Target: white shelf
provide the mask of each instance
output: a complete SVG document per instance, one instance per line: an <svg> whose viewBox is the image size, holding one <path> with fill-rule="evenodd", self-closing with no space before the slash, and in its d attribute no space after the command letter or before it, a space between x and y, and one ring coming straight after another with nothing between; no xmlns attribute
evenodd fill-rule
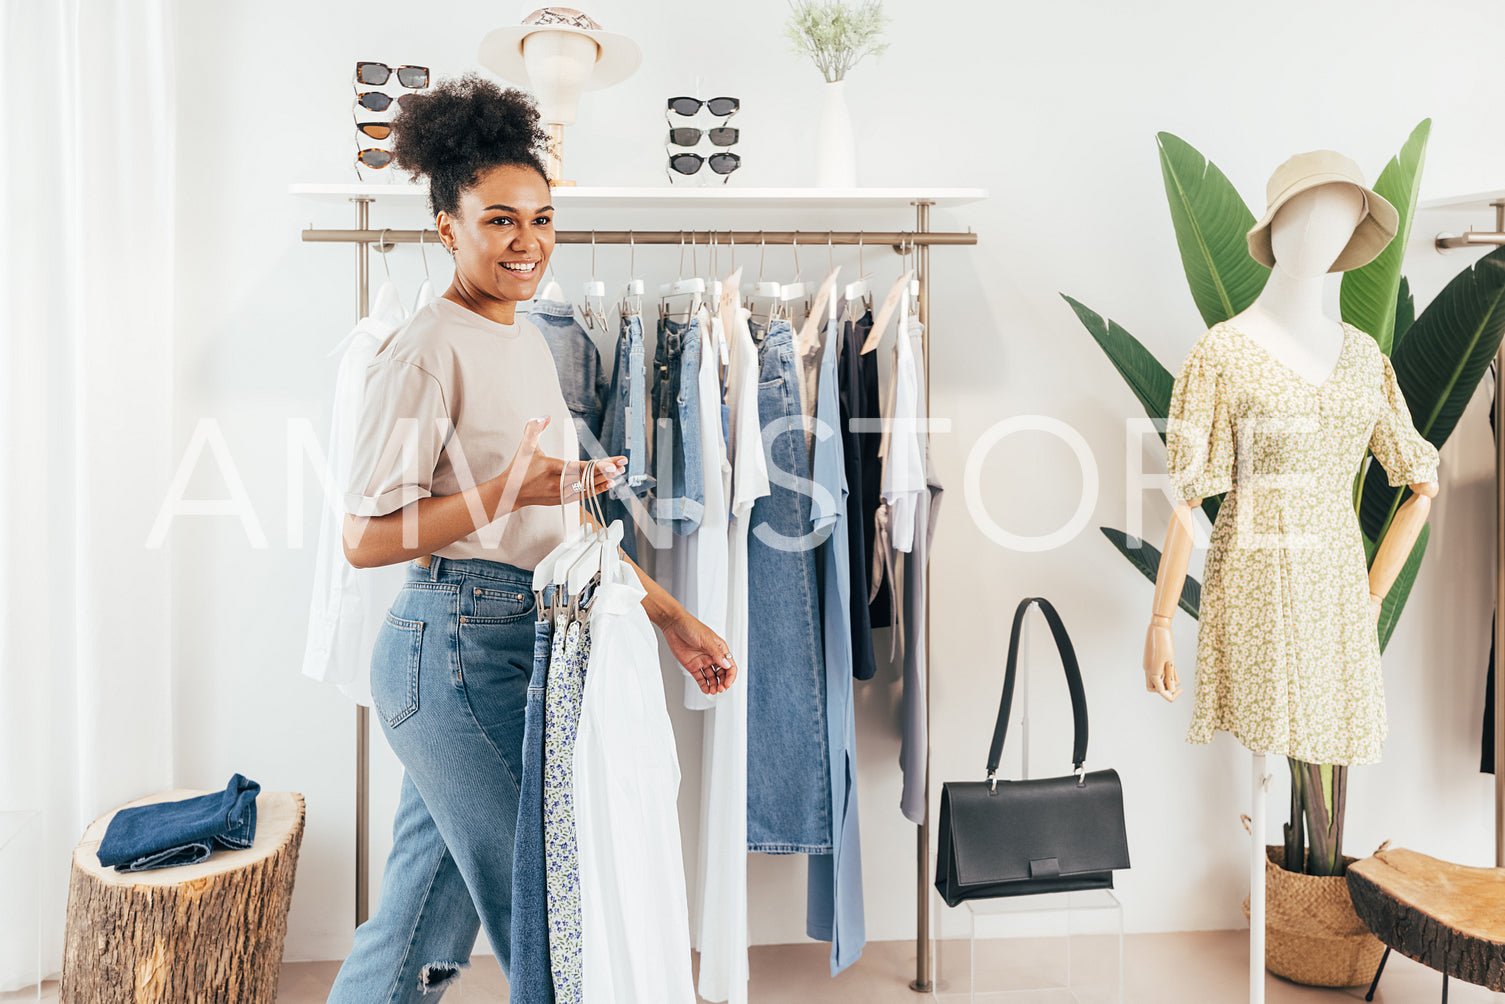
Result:
<svg viewBox="0 0 1505 1004"><path fill-rule="evenodd" d="M1505 199L1505 190L1494 190L1483 192L1458 195L1418 201L1417 209L1422 210L1476 209L1486 214L1492 214L1491 201Z"/></svg>
<svg viewBox="0 0 1505 1004"><path fill-rule="evenodd" d="M731 186L665 187L559 187L552 190L552 202L558 207L585 207L605 209L693 209L712 208L867 209L908 207L914 201L928 201L939 207L952 207L978 202L988 198L986 188L739 188ZM422 205L427 195L427 186L406 184L292 184L288 190L293 195L327 201L365 197L396 205Z"/></svg>

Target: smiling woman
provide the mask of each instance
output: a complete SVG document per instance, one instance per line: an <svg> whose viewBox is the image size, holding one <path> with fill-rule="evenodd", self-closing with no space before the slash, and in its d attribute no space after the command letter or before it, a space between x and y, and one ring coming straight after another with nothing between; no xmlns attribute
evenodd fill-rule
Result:
<svg viewBox="0 0 1505 1004"><path fill-rule="evenodd" d="M550 975L549 934L543 927L544 858L541 835L519 824L519 804L535 805L542 782L538 715L527 694L546 683L537 670L534 567L580 521L579 500L607 489L626 458L605 458L585 484L575 435L548 343L516 304L532 297L555 245L554 210L538 150L544 139L536 107L528 96L470 74L411 97L392 122L394 162L427 181L437 228L456 265L452 285L381 344L368 368L346 499L345 554L362 568L408 561L406 580L378 632L370 672L371 696L384 734L405 770L377 912L361 926L329 997L329 1002L416 1001L453 979L467 962L482 923L518 1001L546 998ZM639 571L645 592L642 603L675 655L708 694L725 690L736 677L727 645Z"/></svg>

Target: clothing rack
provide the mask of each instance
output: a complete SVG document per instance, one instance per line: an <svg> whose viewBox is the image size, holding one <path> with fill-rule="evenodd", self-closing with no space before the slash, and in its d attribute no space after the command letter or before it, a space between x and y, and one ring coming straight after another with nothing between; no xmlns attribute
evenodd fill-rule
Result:
<svg viewBox="0 0 1505 1004"><path fill-rule="evenodd" d="M926 401L930 401L930 273L929 248L933 245L976 245L979 239L974 232L938 232L929 230L932 199L912 198L917 220L913 231L790 230L575 230L555 232L556 244L576 244L716 246L730 249L770 245L890 245L898 253L914 252L919 291L917 307L920 320ZM930 565L927 560L925 617L926 715L925 817L917 827L916 974L909 987L920 994L932 991L930 893L930 678L931 674ZM371 249L384 253L397 244L439 244L438 231L370 227L370 209L374 196L351 196L356 209L355 229L305 228L300 237L304 242L356 244L358 316L364 318L369 310ZM356 705L356 883L355 910L357 927L367 919L369 898L369 717L366 706Z"/></svg>

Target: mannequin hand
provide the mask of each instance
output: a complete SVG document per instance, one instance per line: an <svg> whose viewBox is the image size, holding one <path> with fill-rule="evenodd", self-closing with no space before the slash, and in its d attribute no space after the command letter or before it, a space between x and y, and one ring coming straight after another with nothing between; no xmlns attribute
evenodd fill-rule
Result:
<svg viewBox="0 0 1505 1004"><path fill-rule="evenodd" d="M691 675L704 693L712 695L728 690L737 676L737 668L731 657L728 644L695 617L685 613L661 625L664 638L675 657Z"/></svg>
<svg viewBox="0 0 1505 1004"><path fill-rule="evenodd" d="M581 480L586 462L575 460L567 461L546 455L538 446L539 437L549 423L549 417L528 421L516 452L505 470L498 477L504 488L502 514L528 505L561 505L606 491L626 467L626 457L608 458L597 464L591 484L582 486L583 491L572 491L569 486ZM513 494L511 505L506 504L508 491Z"/></svg>
<svg viewBox="0 0 1505 1004"><path fill-rule="evenodd" d="M1143 663L1147 691L1157 693L1169 702L1173 702L1181 691L1179 680L1173 661L1173 641L1169 624L1153 621L1147 631Z"/></svg>
<svg viewBox="0 0 1505 1004"><path fill-rule="evenodd" d="M1370 594L1371 621L1376 624L1381 616L1384 598L1371 593Z"/></svg>

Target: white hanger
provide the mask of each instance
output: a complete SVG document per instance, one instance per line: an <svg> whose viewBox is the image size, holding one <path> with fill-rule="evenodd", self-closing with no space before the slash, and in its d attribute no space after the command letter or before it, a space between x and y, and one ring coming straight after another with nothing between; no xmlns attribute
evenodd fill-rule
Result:
<svg viewBox="0 0 1505 1004"><path fill-rule="evenodd" d="M414 299L413 312L415 313L435 299L424 243L424 237L427 230L420 229L418 243L424 269L425 276Z"/></svg>
<svg viewBox="0 0 1505 1004"><path fill-rule="evenodd" d="M552 265L552 255L548 265L549 280L535 297L535 302L539 300L550 301L563 301L565 297L561 286L557 281Z"/></svg>
<svg viewBox="0 0 1505 1004"><path fill-rule="evenodd" d="M607 332L606 316L605 284L596 278L596 235L593 228L591 234L591 277L583 286L583 300L581 306L581 311L589 330L594 330L598 325L603 332Z"/></svg>
<svg viewBox="0 0 1505 1004"><path fill-rule="evenodd" d="M843 298L848 302L852 302L869 295L870 289L862 261L863 235L859 230L858 244L859 252L859 259L858 278L845 286Z"/></svg>
<svg viewBox="0 0 1505 1004"><path fill-rule="evenodd" d="M782 316L782 288L780 283L763 281L764 264L766 255L766 242L763 238L762 231L759 231L759 239L760 253L758 278L750 292L747 305L750 313L755 316L756 312L751 302L756 299L770 299L772 302L765 317L765 323Z"/></svg>
<svg viewBox="0 0 1505 1004"><path fill-rule="evenodd" d="M681 251L679 277L675 282L660 285L660 308L662 314L672 317L676 311L670 310L666 301L670 298L689 295L692 299L685 311L686 323L699 308L706 290L706 284L703 278L695 277L685 278L683 259L685 247L684 232L680 230L681 242Z"/></svg>
<svg viewBox="0 0 1505 1004"><path fill-rule="evenodd" d="M641 314L642 308L642 300L645 290L644 281L639 277L635 277L635 244L633 231L628 231L630 251L629 279L624 286L618 300L619 315L624 319L629 316Z"/></svg>

